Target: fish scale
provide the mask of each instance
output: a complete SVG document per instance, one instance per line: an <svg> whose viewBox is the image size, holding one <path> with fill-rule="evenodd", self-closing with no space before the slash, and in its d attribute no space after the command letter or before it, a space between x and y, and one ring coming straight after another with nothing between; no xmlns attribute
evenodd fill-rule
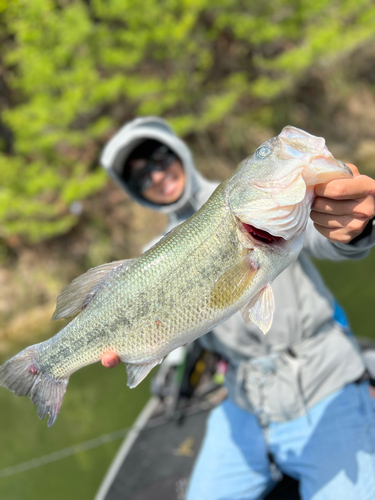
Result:
<svg viewBox="0 0 375 500"><path fill-rule="evenodd" d="M82 367L100 360L106 352L113 351L126 364L129 387L135 387L171 350L196 339L240 309L245 321L253 321L265 334L271 325L274 307L271 283L278 274L296 259L303 243L303 235L313 198L313 185L337 178L349 177L351 173L347 167L333 158L325 146L325 141L293 127L285 127L280 135L262 144L253 155L239 165L230 177L219 186L204 206L190 218L165 236L160 242L138 258L106 264L90 270L67 286L58 298L54 319L68 317L73 318L58 334L46 341L27 348L0 367L0 384L19 395L28 395L35 404L40 418L49 414L48 426L52 425L59 413L70 375Z"/></svg>

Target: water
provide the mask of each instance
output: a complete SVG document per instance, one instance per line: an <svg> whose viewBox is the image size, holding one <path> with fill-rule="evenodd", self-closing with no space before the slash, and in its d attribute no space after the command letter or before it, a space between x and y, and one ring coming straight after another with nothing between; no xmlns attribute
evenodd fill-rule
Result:
<svg viewBox="0 0 375 500"><path fill-rule="evenodd" d="M60 415L52 428L47 428L46 421L40 421L36 413L36 408L28 398L18 398L6 390L0 390L0 470L68 447L129 426L132 424L149 397L149 379L133 390L127 389L125 365L121 365L112 370L105 369L99 363L78 371L71 377ZM93 498L105 473L121 442L121 438L88 451L24 472L0 479L0 499L5 500L70 500L88 500ZM14 353L27 346L16 345Z"/></svg>
<svg viewBox="0 0 375 500"><path fill-rule="evenodd" d="M104 369L99 363L80 370L71 377L60 415L52 428L48 429L45 421L41 422L37 416L35 406L26 398L18 398L6 390L0 389L0 470L55 452L131 425L149 397L149 378L132 391L126 388L126 368L122 365L113 370ZM0 479L0 499L7 500L88 500L93 498L105 473L121 442L120 438L91 450L78 453L73 456L24 472ZM317 262L325 280L347 312L354 331L357 335L375 338L375 251L369 257L361 261L329 262ZM6 358L27 346L16 344Z"/></svg>
<svg viewBox="0 0 375 500"><path fill-rule="evenodd" d="M315 263L323 276L326 284L331 289L338 301L344 308L348 316L354 334L363 337L368 337L375 340L375 249L373 249L367 258L359 260L352 260L340 262L324 261L316 261Z"/></svg>

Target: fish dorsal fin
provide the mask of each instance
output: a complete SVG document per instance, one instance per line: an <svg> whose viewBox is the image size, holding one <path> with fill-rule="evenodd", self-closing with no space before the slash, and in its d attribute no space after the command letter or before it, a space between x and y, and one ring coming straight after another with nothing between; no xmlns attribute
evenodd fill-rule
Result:
<svg viewBox="0 0 375 500"><path fill-rule="evenodd" d="M241 314L246 324L251 320L254 324L260 328L265 335L271 327L275 308L274 295L270 284L265 287L245 306L241 310Z"/></svg>
<svg viewBox="0 0 375 500"><path fill-rule="evenodd" d="M233 265L227 269L217 281L211 293L210 298L209 306L215 309L225 309L242 297L250 285L259 268L259 266L252 259L252 252L249 252Z"/></svg>
<svg viewBox="0 0 375 500"><path fill-rule="evenodd" d="M162 362L163 359L160 359L147 364L134 364L126 363L127 376L128 376L127 384L129 388L133 388L137 386L141 382L142 382L153 368Z"/></svg>
<svg viewBox="0 0 375 500"><path fill-rule="evenodd" d="M68 285L64 288L58 297L55 311L52 317L53 320L72 317L76 315L88 305L99 289L106 281L110 272L121 266L129 267L131 259L127 260L116 261L98 266L87 271L87 272L76 278Z"/></svg>

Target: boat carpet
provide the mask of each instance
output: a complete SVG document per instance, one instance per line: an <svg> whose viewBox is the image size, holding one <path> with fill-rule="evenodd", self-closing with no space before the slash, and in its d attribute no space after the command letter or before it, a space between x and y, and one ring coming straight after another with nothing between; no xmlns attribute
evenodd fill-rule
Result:
<svg viewBox="0 0 375 500"><path fill-rule="evenodd" d="M209 411L203 411L186 417L181 422L173 420L156 427L147 427L143 428L121 466L106 495L104 500L154 500L158 498L165 500L184 500L189 477L202 440L205 428L205 424Z"/></svg>

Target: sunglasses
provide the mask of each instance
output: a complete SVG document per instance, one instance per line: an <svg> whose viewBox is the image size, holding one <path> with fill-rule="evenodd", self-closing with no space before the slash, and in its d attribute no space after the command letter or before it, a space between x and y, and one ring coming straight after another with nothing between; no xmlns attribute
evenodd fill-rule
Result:
<svg viewBox="0 0 375 500"><path fill-rule="evenodd" d="M137 192L141 192L147 190L152 186L153 182L151 175L153 171L164 171L177 159L176 155L169 150L164 146L160 147L146 160L146 164L131 174L128 180L128 185L130 189Z"/></svg>

